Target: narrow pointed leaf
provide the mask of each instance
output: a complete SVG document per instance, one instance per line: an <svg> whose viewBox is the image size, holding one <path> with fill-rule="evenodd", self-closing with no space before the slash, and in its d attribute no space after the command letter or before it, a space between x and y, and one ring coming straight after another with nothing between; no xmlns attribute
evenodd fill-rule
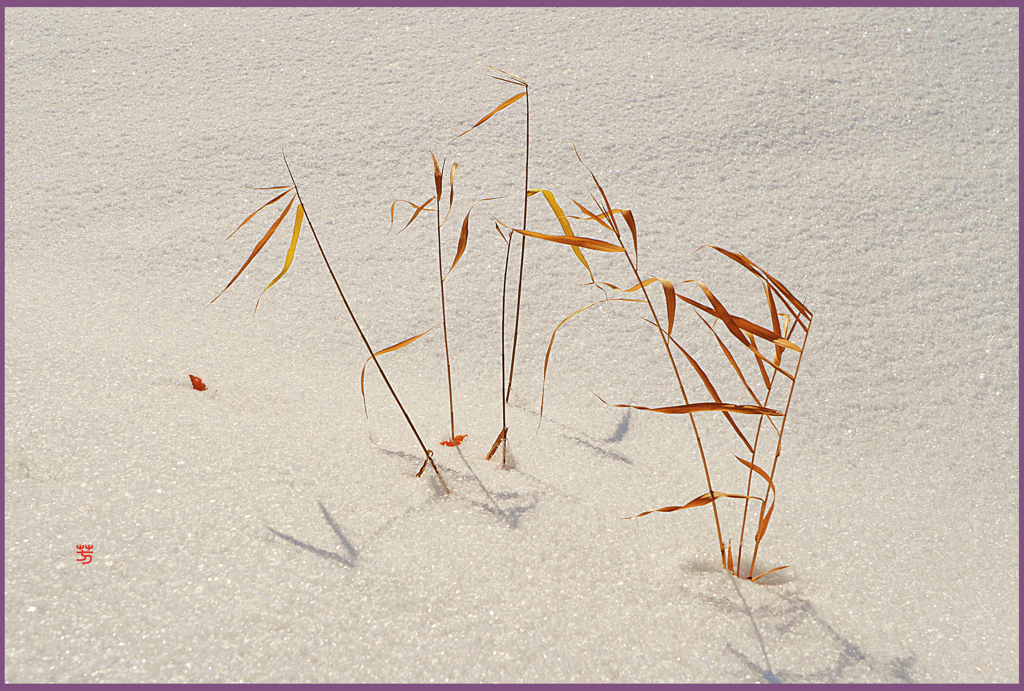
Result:
<svg viewBox="0 0 1024 691"><path fill-rule="evenodd" d="M759 575L750 579L753 582L773 572L788 568L790 567L787 564L786 566L782 566L774 568Z"/></svg>
<svg viewBox="0 0 1024 691"><path fill-rule="evenodd" d="M440 201L442 192L442 179L443 177L442 172L435 155L431 152L434 170L434 176L436 191L436 198Z"/></svg>
<svg viewBox="0 0 1024 691"><path fill-rule="evenodd" d="M525 96L527 92L525 91L511 97L502 103L497 107L478 121L477 123L467 130L453 139L452 142L463 136L472 130L481 125L494 115L517 101Z"/></svg>
<svg viewBox="0 0 1024 691"><path fill-rule="evenodd" d="M463 223L457 247L457 251L452 264L444 278L447 279L448 274L453 270L465 251L468 243L469 227L469 220L471 212L476 204L485 201L490 201L499 198L487 198L479 200L472 205L467 213Z"/></svg>
<svg viewBox="0 0 1024 691"><path fill-rule="evenodd" d="M811 312L778 280L742 254L729 251L713 245L707 245L697 249L698 251L704 247L710 247L740 264L759 277L769 281L783 299L790 301L801 313L805 313L810 316Z"/></svg>
<svg viewBox="0 0 1024 691"><path fill-rule="evenodd" d="M396 204L401 202L408 204L414 208L414 213L407 223L398 233L402 233L431 202L435 201L436 197L432 197L421 205L418 206L407 200L398 200L391 205L391 222L393 227L394 219L394 209Z"/></svg>
<svg viewBox="0 0 1024 691"><path fill-rule="evenodd" d="M506 79L492 75L492 78L510 83L518 84L524 88L528 86L525 80L517 75L488 65L488 68L506 75L513 79Z"/></svg>
<svg viewBox="0 0 1024 691"><path fill-rule="evenodd" d="M289 187L285 191L264 204L246 218L226 239L230 239L239 229L247 223L264 208L275 203L285 196L293 188ZM283 188L254 188L258 190L272 190L281 189Z"/></svg>
<svg viewBox="0 0 1024 691"><path fill-rule="evenodd" d="M405 347L441 325L440 322L422 333L381 350L374 352L374 355L367 359L361 371L360 386L364 407L364 414L368 416L365 395L365 370L371 360L376 356L396 351Z"/></svg>
<svg viewBox="0 0 1024 691"><path fill-rule="evenodd" d="M673 512L707 505L720 498L753 499L760 499L757 497L748 497L747 495L726 493L717 491L712 493L705 493L696 498L685 505L681 506L668 506L653 510L644 512L638 515L624 518L624 520L628 520L648 515L657 512Z"/></svg>
<svg viewBox="0 0 1024 691"><path fill-rule="evenodd" d="M230 287L267 243L289 212L295 197L293 197L288 204L283 212L273 224L265 235L257 244L250 255L241 268L216 298L212 299L211 304L222 295Z"/></svg>
<svg viewBox="0 0 1024 691"><path fill-rule="evenodd" d="M710 412L727 411L731 413L776 416L781 416L785 414L777 410L759 406L711 402L705 402L682 405L653 408L628 404L609 404L598 396L599 400L606 404L614 407L635 409L666 414L688 414L700 412Z"/></svg>
<svg viewBox="0 0 1024 691"><path fill-rule="evenodd" d="M611 253L620 252L625 252L622 248L607 242L590 238L580 237L574 236L570 237L549 235L527 230L512 228L511 231L527 236L545 240L556 243Z"/></svg>
<svg viewBox="0 0 1024 691"><path fill-rule="evenodd" d="M713 385L710 379L694 358L673 338L669 336L671 342L687 359L704 384L709 393L715 401L721 403L722 401L717 391ZM751 453L754 453L754 449L728 411L722 411L724 415L740 439ZM655 323L645 319L645 321L655 327Z"/></svg>
<svg viewBox="0 0 1024 691"><path fill-rule="evenodd" d="M297 208L296 217L292 239L286 257L284 267L280 273L267 285L257 302L254 312L258 309L259 302L263 295L272 286L286 274L292 263L296 249L304 216L304 207L300 203Z"/></svg>
<svg viewBox="0 0 1024 691"><path fill-rule="evenodd" d="M548 203L560 225L566 237L575 237L568 220L565 214L557 202L553 193L548 190L542 189L532 189L527 191L527 197L531 196L537 193L542 193L545 199ZM572 251L587 270L592 282L594 282L594 277L591 269L587 261L579 248L573 245Z"/></svg>
<svg viewBox="0 0 1024 691"><path fill-rule="evenodd" d="M596 305L612 301L641 302L645 300L625 298L607 298L590 304L577 310L561 321L557 327L553 330L545 357L542 380L542 395L540 409L540 418L543 418L544 403L546 388L546 376L548 368L550 356L556 334L559 329L571 319L582 312Z"/></svg>

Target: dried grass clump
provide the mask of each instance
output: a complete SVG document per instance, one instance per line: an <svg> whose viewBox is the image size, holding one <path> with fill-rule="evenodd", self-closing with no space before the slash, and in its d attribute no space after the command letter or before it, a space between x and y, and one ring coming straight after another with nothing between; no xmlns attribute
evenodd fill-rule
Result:
<svg viewBox="0 0 1024 691"><path fill-rule="evenodd" d="M707 490L688 502L644 512L630 518L711 506L723 568L739 577L750 533L754 542L745 578L755 581L783 566L754 576L759 547L775 510L776 492L775 476L795 386L813 315L780 281L742 254L706 245L752 275L763 291L768 321L758 322L732 313L704 282L693 280L677 282L659 276L642 277L638 265L638 225L630 209L614 207L601 183L572 148L597 189L586 205L570 199L582 216L567 216L552 190L529 188L529 87L523 78L498 70L494 78L523 90L506 99L453 141L463 137L506 108L524 99L526 111L526 153L521 227L513 227L495 218L495 230L506 245L502 293L501 355L502 365L502 427L485 458L489 460L501 448L504 468L510 431L506 413L515 368L527 238L568 247L590 276L589 284L601 289L605 297L574 311L553 329L544 359L540 413L543 418L546 383L555 336L566 323L591 307L613 301L647 305L644 321L656 330L681 399L657 405L605 404L648 412L686 416L699 452ZM378 356L406 348L441 325L444 338L450 427L442 445L456 447L468 436L456 432L444 283L467 250L472 209L485 198L473 203L463 221L451 265L445 270L441 231L453 209L456 162L448 170L447 212L442 216L445 164L431 151L434 195L420 205L404 199L391 204L391 222L394 227L396 205L408 204L413 210L401 233L425 211L434 212L438 246L438 275L441 323L384 349L373 351L341 289L306 211L290 168L291 185L257 189L276 193L274 197L246 218L231 235L252 220L261 210L287 200L284 208L221 294L241 275L296 206L292 238L282 271L264 288L264 293L286 274L291 265L303 224L309 227L343 303L369 354L359 379L366 412L365 369L373 361L426 457L417 476L430 465L445 491L449 491L434 460L384 372ZM672 335L679 330L677 310L680 304L692 308L697 329L712 336L724 359L720 369L735 373L734 389L746 392L752 402L725 402L706 367ZM597 278L583 251L621 255L635 284L625 289ZM508 273L514 236L521 236L516 305L510 363L506 370L505 333ZM708 449L699 422L708 413L722 414L732 431L737 453ZM743 500L736 555L724 536L718 504L719 499ZM528 229L528 202L540 194L560 226L561 236ZM711 458L737 462L748 472L743 491L724 491L712 478L722 474ZM680 365L684 362L704 387L708 400L692 398L684 383ZM576 235L571 221L587 223L608 239ZM696 299L677 292L684 284L700 291ZM610 298L608 292L636 295Z"/></svg>

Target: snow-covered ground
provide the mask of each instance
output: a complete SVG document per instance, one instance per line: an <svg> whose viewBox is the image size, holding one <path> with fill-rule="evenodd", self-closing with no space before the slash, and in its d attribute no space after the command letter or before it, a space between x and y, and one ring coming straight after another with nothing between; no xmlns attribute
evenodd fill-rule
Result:
<svg viewBox="0 0 1024 691"><path fill-rule="evenodd" d="M1019 677L1018 369L1019 17L1018 9L18 9L5 10L5 677L8 682L623 681L1017 682ZM681 404L663 348L635 305L615 303L583 313L560 330L552 353L543 423L537 427L544 357L551 330L570 312L600 297L568 248L532 240L527 246L522 323L509 419L512 470L482 459L501 426L500 301L504 248L488 215L513 223L521 216L525 113L520 101L455 143L449 142L516 90L489 78L488 64L530 82L530 185L554 190L569 212L594 189L571 149L574 143L615 204L636 214L642 274L667 277L696 298L690 278L704 281L745 317L763 309L756 280L702 244L741 251L783 281L814 313L776 475L778 501L757 568L790 567L750 584L720 569L711 507L620 520L707 491L696 445L685 418L607 407L598 400L652 406ZM367 371L368 418L363 415L358 376L366 355L306 229L289 274L254 303L282 266L291 229L285 226L224 297L211 305L273 219L266 211L227 242L223 239L269 196L246 188L288 184L282 149L346 296L376 349L422 331L440 320L435 229L428 215L401 234L388 233L390 203L434 194L429 150L460 164L444 255L450 263L462 215L478 197L510 196L475 207L467 252L446 285L457 430L469 438L457 450L441 446L449 425L441 330L381 359L452 490L416 474L423 455L377 374ZM621 257L587 253L599 280L629 284ZM688 307L677 315L680 338L709 338ZM529 209L534 230L560 232L538 196ZM719 465L734 451L704 413ZM77 562L80 544L94 545L91 565ZM210 388L193 391L187 374L199 375ZM577 233L610 239L580 222Z"/></svg>

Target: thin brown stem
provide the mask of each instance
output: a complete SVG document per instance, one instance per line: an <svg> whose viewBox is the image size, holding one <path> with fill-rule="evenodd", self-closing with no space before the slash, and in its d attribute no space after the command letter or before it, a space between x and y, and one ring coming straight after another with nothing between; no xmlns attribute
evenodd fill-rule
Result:
<svg viewBox="0 0 1024 691"><path fill-rule="evenodd" d="M685 404L690 405L678 368L671 351L666 333L661 326L656 311L633 261L630 257L616 228L616 235L632 270L643 293L661 337L670 361ZM710 496L714 496L713 488L706 456L698 431L695 418L693 413L688 413L700 454ZM711 501L723 567L726 567L726 556L725 549L716 502ZM613 219L611 208L609 204L608 218Z"/></svg>
<svg viewBox="0 0 1024 691"><path fill-rule="evenodd" d="M436 204L437 210L438 263L439 269L439 279L442 313L444 340L446 360L447 377L450 407L451 441L455 443L454 416L453 396L448 338L447 330L445 300L444 291L444 281L441 246L441 222L440 213L441 201L439 196Z"/></svg>
<svg viewBox="0 0 1024 691"><path fill-rule="evenodd" d="M504 395L506 403L509 400L514 372L515 359L517 344L524 268L526 235L521 238L521 251L517 295L516 312L513 343L507 390ZM528 87L525 87L526 94L525 98L526 104L526 153L524 183L524 200L523 229L527 228L528 193L529 165L529 100Z"/></svg>
<svg viewBox="0 0 1024 691"><path fill-rule="evenodd" d="M345 297L312 224L311 219L302 201L297 184L284 155L284 160L293 184L298 200L304 211L305 221L309 226L333 281L344 304L363 342L370 354L381 375L422 449L426 458L416 477L421 475L428 464L433 468L440 483L447 494L449 490L432 458L432 451L427 448L387 377Z"/></svg>
<svg viewBox="0 0 1024 691"><path fill-rule="evenodd" d="M785 428L796 382L813 318L808 314L808 324L804 327L805 334L791 384L786 406L778 433L778 441L772 466L769 476L773 483L778 459L781 453L782 436ZM760 539L756 539L748 577L752 577L759 548ZM759 525L764 516L769 488L766 488L765 497L762 502L760 514L758 521ZM797 325L794 323L794 330Z"/></svg>

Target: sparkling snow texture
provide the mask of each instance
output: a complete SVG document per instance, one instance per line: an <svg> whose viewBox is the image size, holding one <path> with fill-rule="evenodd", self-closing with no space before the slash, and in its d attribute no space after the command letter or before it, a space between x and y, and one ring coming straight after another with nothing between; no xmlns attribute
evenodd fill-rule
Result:
<svg viewBox="0 0 1024 691"><path fill-rule="evenodd" d="M1018 429L1019 17L1018 9L6 9L5 20L5 679L14 682L461 682L1018 681ZM707 491L687 419L607 407L598 400L652 406L681 404L663 348L635 305L613 303L577 316L554 341L543 423L537 427L544 355L552 329L573 310L601 297L567 247L530 241L510 424L511 471L481 459L500 428L500 294L504 247L489 216L520 224L525 117L519 102L454 144L448 142L516 90L489 78L488 64L523 76L531 84L530 184L586 203L594 186L571 150L573 143L617 205L636 214L642 274L705 282L740 314L765 315L758 282L702 244L742 251L788 285L815 313L777 472L778 502L758 568L791 567L749 584L720 570L710 508L621 520ZM438 445L450 433L440 330L382 361L453 488L445 497L432 480L414 477L423 456L377 374L367 372L368 419L357 382L366 354L306 230L290 273L253 305L284 262L287 226L222 298L209 307L273 220L267 211L226 243L224 238L269 195L246 188L287 184L282 148L347 297L376 349L440 322L435 225L428 214L403 233L388 233L390 203L434 194L429 151L461 164L444 252L450 263L462 216L476 198L509 195L475 207L467 253L446 284L459 449ZM629 285L621 258L588 253L598 279ZM676 330L695 343L710 336L689 309L679 309ZM534 230L560 232L538 196L529 214ZM94 544L92 564L77 563L76 544ZM576 223L576 233L609 239L590 224ZM201 376L209 389L193 391L187 375Z"/></svg>

